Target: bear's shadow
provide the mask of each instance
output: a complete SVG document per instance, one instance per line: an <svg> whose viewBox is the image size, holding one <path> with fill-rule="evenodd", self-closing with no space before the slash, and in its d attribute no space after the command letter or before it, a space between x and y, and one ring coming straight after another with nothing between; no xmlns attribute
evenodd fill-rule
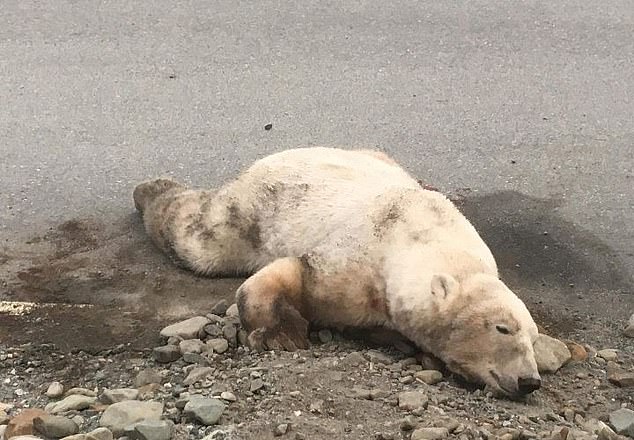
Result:
<svg viewBox="0 0 634 440"><path fill-rule="evenodd" d="M503 191L480 196L469 194L452 198L463 213L473 224L492 251L498 264L501 278L526 302L540 324L562 333L570 333L578 329L580 319L574 319L569 315L580 314L599 315L604 318L625 318L632 305L632 275L614 250L591 233L560 217L557 211L560 204L558 200L534 198L514 191Z"/></svg>

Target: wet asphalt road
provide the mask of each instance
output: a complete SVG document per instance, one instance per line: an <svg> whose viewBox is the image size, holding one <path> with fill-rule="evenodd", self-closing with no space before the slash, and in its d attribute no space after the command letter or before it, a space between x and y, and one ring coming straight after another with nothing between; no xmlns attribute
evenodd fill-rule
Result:
<svg viewBox="0 0 634 440"><path fill-rule="evenodd" d="M89 217L112 223L132 213L131 190L139 180L168 174L194 185L211 186L221 183L249 162L268 153L295 146L328 145L381 148L391 154L413 174L444 191L465 194L471 201L466 210L508 268L527 267L518 277L552 277L620 295L631 294L634 261L634 3L628 1L481 1L459 2L413 1L370 2L120 1L46 2L7 0L0 11L0 235L6 251L33 234L64 221Z"/></svg>

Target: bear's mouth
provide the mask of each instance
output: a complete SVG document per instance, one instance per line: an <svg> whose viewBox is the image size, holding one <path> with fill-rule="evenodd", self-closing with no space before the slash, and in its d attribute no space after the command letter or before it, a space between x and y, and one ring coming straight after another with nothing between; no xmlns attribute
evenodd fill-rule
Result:
<svg viewBox="0 0 634 440"><path fill-rule="evenodd" d="M516 391L512 390L507 387L503 385L502 381L497 373L493 370L489 370L489 373L494 380L495 384L495 385L498 389L500 391L509 396L514 396L516 393Z"/></svg>

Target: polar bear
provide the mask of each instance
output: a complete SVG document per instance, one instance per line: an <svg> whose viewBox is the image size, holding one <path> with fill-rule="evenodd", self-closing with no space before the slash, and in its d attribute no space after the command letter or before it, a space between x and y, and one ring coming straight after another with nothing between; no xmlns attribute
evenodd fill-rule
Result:
<svg viewBox="0 0 634 440"><path fill-rule="evenodd" d="M499 279L495 259L472 225L444 195L424 189L393 160L381 152L318 147L287 150L259 160L234 180L216 190L191 190L171 180L161 179L140 184L133 193L135 205L142 214L147 233L176 263L197 273L212 276L239 274L251 275L235 293L241 320L249 335L249 342L255 349L288 349L307 348L308 323L337 328L379 326L395 330L444 361L449 369L473 382L487 385L500 393L513 396L525 395L541 387L533 347L539 331L524 303Z"/></svg>

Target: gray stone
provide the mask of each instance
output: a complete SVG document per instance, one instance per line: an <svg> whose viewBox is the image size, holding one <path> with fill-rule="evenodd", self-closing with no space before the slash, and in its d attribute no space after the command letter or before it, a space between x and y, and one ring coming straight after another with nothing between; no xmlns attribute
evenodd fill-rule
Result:
<svg viewBox="0 0 634 440"><path fill-rule="evenodd" d="M198 364L206 366L210 366L209 360L202 355L204 354L198 353L185 353L182 358L185 363L190 364Z"/></svg>
<svg viewBox="0 0 634 440"><path fill-rule="evenodd" d="M406 392L401 392L398 396L398 404L399 408L410 411L415 410L421 408L426 408L428 401L428 397L425 393L418 391L408 391Z"/></svg>
<svg viewBox="0 0 634 440"><path fill-rule="evenodd" d="M629 338L634 338L634 314L632 314L624 330L623 331L624 336L628 337Z"/></svg>
<svg viewBox="0 0 634 440"><path fill-rule="evenodd" d="M443 376L441 372L436 370L421 370L423 371L418 371L414 373L414 377L419 380L427 384L432 385L442 381Z"/></svg>
<svg viewBox="0 0 634 440"><path fill-rule="evenodd" d="M37 436L31 435L17 435L19 436L14 436L10 437L10 440L43 440L42 438Z"/></svg>
<svg viewBox="0 0 634 440"><path fill-rule="evenodd" d="M179 341L184 340L181 338L176 336L172 336L167 339L167 344L170 345L176 345L176 346L181 342Z"/></svg>
<svg viewBox="0 0 634 440"><path fill-rule="evenodd" d="M111 430L116 437L122 434L128 426L141 421L150 420L160 420L163 410L163 404L158 402L147 402L130 400L117 403L110 405L104 412L99 422L100 426L105 427Z"/></svg>
<svg viewBox="0 0 634 440"><path fill-rule="evenodd" d="M226 300L220 300L212 307L211 312L212 314L221 316L226 314L227 310L229 306Z"/></svg>
<svg viewBox="0 0 634 440"><path fill-rule="evenodd" d="M137 375L135 379L135 386L138 388L152 383L161 384L162 382L162 378L160 374L156 371L148 368L140 371Z"/></svg>
<svg viewBox="0 0 634 440"><path fill-rule="evenodd" d="M97 395L96 391L81 387L74 387L65 392L65 396L72 395L82 395L92 397L96 397Z"/></svg>
<svg viewBox="0 0 634 440"><path fill-rule="evenodd" d="M35 418L33 421L33 426L37 432L47 437L54 438L61 438L78 433L79 429L78 425L73 421L65 417L50 415L44 415Z"/></svg>
<svg viewBox="0 0 634 440"><path fill-rule="evenodd" d="M394 362L394 358L389 355L377 350L368 350L366 353L368 360L374 363L389 365Z"/></svg>
<svg viewBox="0 0 634 440"><path fill-rule="evenodd" d="M183 382L184 385L192 385L197 382L201 381L207 377L213 372L213 368L209 367L196 367L191 370Z"/></svg>
<svg viewBox="0 0 634 440"><path fill-rule="evenodd" d="M613 349L605 349L597 351L597 356L607 361L616 361L618 357L617 351Z"/></svg>
<svg viewBox="0 0 634 440"><path fill-rule="evenodd" d="M153 357L157 362L162 363L169 363L173 362L177 360L181 357L181 351L178 344L180 344L180 340L173 345L167 345L154 348L152 353Z"/></svg>
<svg viewBox="0 0 634 440"><path fill-rule="evenodd" d="M535 358L537 363L538 369L540 373L553 373L555 372L571 359L571 354L565 343L549 336L542 334L540 334L534 344Z"/></svg>
<svg viewBox="0 0 634 440"><path fill-rule="evenodd" d="M97 401L96 397L85 396L80 394L74 394L68 396L61 400L56 402L49 403L45 408L46 411L51 414L56 414L72 410L80 410L87 409Z"/></svg>
<svg viewBox="0 0 634 440"><path fill-rule="evenodd" d="M226 407L224 403L221 400L213 398L207 398L195 396L190 399L185 406L183 411L184 415L193 419L207 426L217 424Z"/></svg>
<svg viewBox="0 0 634 440"><path fill-rule="evenodd" d="M614 429L618 434L626 435L634 438L634 411L626 408L621 408L621 409L614 411L609 414L609 419L610 423Z"/></svg>
<svg viewBox="0 0 634 440"><path fill-rule="evenodd" d="M177 336L183 339L192 339L196 338L203 327L210 322L209 319L203 316L197 316L171 325L164 328L160 331L161 336L168 338L173 336Z"/></svg>
<svg viewBox="0 0 634 440"><path fill-rule="evenodd" d="M144 420L133 425L133 429L126 433L130 439L137 440L170 440L174 429L174 425L173 422L165 420Z"/></svg>
<svg viewBox="0 0 634 440"><path fill-rule="evenodd" d="M230 317L239 317L239 311L237 306L238 305L234 303L229 306L226 311L225 316Z"/></svg>
<svg viewBox="0 0 634 440"><path fill-rule="evenodd" d="M415 417L411 415L408 415L400 421L399 425L401 430L406 431L410 431L414 429L418 424L418 423Z"/></svg>
<svg viewBox="0 0 634 440"><path fill-rule="evenodd" d="M358 386L354 386L354 387L350 389L345 392L345 395L350 398L357 399L370 400L372 395L372 394L371 390Z"/></svg>
<svg viewBox="0 0 634 440"><path fill-rule="evenodd" d="M233 402L237 401L237 397L232 393L227 391L225 391L221 393L220 398L226 401Z"/></svg>
<svg viewBox="0 0 634 440"><path fill-rule="evenodd" d="M274 436L280 436L284 435L288 432L289 426L289 425L285 423L283 424L279 424L274 428L273 433Z"/></svg>
<svg viewBox="0 0 634 440"><path fill-rule="evenodd" d="M114 437L111 431L106 428L98 428L86 434L77 434L65 437L61 440L113 440Z"/></svg>
<svg viewBox="0 0 634 440"><path fill-rule="evenodd" d="M250 391L253 392L257 391L263 388L264 387L264 383L262 380L262 379L257 378L250 382Z"/></svg>
<svg viewBox="0 0 634 440"><path fill-rule="evenodd" d="M119 389L104 389L100 399L103 403L110 404L116 403L128 400L134 400L138 399L139 395L139 391L137 389L125 388L121 388Z"/></svg>
<svg viewBox="0 0 634 440"><path fill-rule="evenodd" d="M224 325L222 329L222 333L225 339L234 347L237 343L237 329L234 325L229 324L225 325Z"/></svg>
<svg viewBox="0 0 634 440"><path fill-rule="evenodd" d="M332 341L333 337L332 332L328 329L321 329L323 330L319 330L318 335L320 342L324 343L328 343Z"/></svg>
<svg viewBox="0 0 634 440"><path fill-rule="evenodd" d="M221 353L219 354L226 352L228 349L229 345L227 340L222 338L213 338L215 339L211 339L206 342L207 347L211 349L212 351L216 353Z"/></svg>
<svg viewBox="0 0 634 440"><path fill-rule="evenodd" d="M447 428L441 427L427 427L425 428L419 428L413 431L411 438L411 440L437 440L441 439L448 438L449 432Z"/></svg>
<svg viewBox="0 0 634 440"><path fill-rule="evenodd" d="M363 364L367 362L362 353L358 352L355 351L348 354L341 362L343 365L348 366L357 366Z"/></svg>
<svg viewBox="0 0 634 440"><path fill-rule="evenodd" d="M248 346L248 333L244 330L242 329L238 331L237 340L238 338L238 343L243 346Z"/></svg>
<svg viewBox="0 0 634 440"><path fill-rule="evenodd" d="M57 398L62 396L64 389L63 385L59 382L52 382L49 386L45 394L47 397L52 398Z"/></svg>
<svg viewBox="0 0 634 440"><path fill-rule="evenodd" d="M217 338L222 336L222 329L220 325L216 323L212 323L205 326L204 329L205 334L213 338Z"/></svg>
<svg viewBox="0 0 634 440"><path fill-rule="evenodd" d="M199 339L187 339L179 342L179 347L181 354L192 353L201 353L205 347L205 343Z"/></svg>
<svg viewBox="0 0 634 440"><path fill-rule="evenodd" d="M113 440L113 433L108 429L103 427L95 429L87 434L90 438L86 440Z"/></svg>

